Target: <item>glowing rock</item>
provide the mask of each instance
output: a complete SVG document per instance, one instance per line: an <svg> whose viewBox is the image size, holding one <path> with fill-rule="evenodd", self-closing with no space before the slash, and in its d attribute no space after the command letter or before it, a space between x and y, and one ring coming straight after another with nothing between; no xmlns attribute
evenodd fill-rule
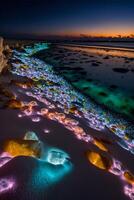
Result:
<svg viewBox="0 0 134 200"><path fill-rule="evenodd" d="M41 120L40 117L33 117L32 120L34 122L39 122Z"/></svg>
<svg viewBox="0 0 134 200"><path fill-rule="evenodd" d="M69 109L69 113L74 113L78 111L77 109L79 109L77 107L73 106Z"/></svg>
<svg viewBox="0 0 134 200"><path fill-rule="evenodd" d="M54 165L63 165L65 162L67 158L67 155L63 152L58 151L54 150L50 151L48 154L48 159L47 157L48 162Z"/></svg>
<svg viewBox="0 0 134 200"><path fill-rule="evenodd" d="M27 132L26 133L24 137L24 140L30 140L39 141L39 139L36 134L35 132L29 131Z"/></svg>
<svg viewBox="0 0 134 200"><path fill-rule="evenodd" d="M0 179L0 193L6 192L14 187L15 183L14 181L9 179L3 178L4 179Z"/></svg>
<svg viewBox="0 0 134 200"><path fill-rule="evenodd" d="M28 103L28 106L33 107L38 105L36 101L32 101Z"/></svg>
<svg viewBox="0 0 134 200"><path fill-rule="evenodd" d="M0 157L0 167L1 167L11 160L13 158L9 157Z"/></svg>
<svg viewBox="0 0 134 200"><path fill-rule="evenodd" d="M56 120L56 114L52 112L49 112L47 116L48 116L48 118L52 120Z"/></svg>
<svg viewBox="0 0 134 200"><path fill-rule="evenodd" d="M134 184L134 175L132 174L130 173L132 172L126 171L125 171L123 175L126 181L131 184Z"/></svg>
<svg viewBox="0 0 134 200"><path fill-rule="evenodd" d="M129 150L129 148L127 144L124 140L121 140L117 142L121 147L127 150Z"/></svg>
<svg viewBox="0 0 134 200"><path fill-rule="evenodd" d="M47 129L44 129L45 134L46 133L49 133L51 131Z"/></svg>
<svg viewBox="0 0 134 200"><path fill-rule="evenodd" d="M26 89L32 87L33 85L32 81L31 80L29 81L21 82L13 81L14 84L19 87Z"/></svg>
<svg viewBox="0 0 134 200"><path fill-rule="evenodd" d="M108 150L102 142L96 139L95 138L94 143L97 147L103 151L108 151Z"/></svg>
<svg viewBox="0 0 134 200"><path fill-rule="evenodd" d="M27 69L29 67L26 65L21 65L22 70L23 69Z"/></svg>
<svg viewBox="0 0 134 200"><path fill-rule="evenodd" d="M134 186L130 185L125 185L124 188L124 193L128 196L130 196L128 197L132 200L134 200Z"/></svg>
<svg viewBox="0 0 134 200"><path fill-rule="evenodd" d="M112 125L110 128L110 129L114 134L116 132L117 126L116 125Z"/></svg>
<svg viewBox="0 0 134 200"><path fill-rule="evenodd" d="M9 153L10 155L14 157L19 156L25 156L40 157L41 149L40 143L38 141L24 140L11 140L7 142L6 142L4 146L4 151Z"/></svg>
<svg viewBox="0 0 134 200"><path fill-rule="evenodd" d="M57 112L55 113L57 120L62 122L65 118L65 114L63 113L59 113Z"/></svg>
<svg viewBox="0 0 134 200"><path fill-rule="evenodd" d="M121 163L117 160L113 159L113 162L111 167L109 171L115 175L120 176L122 175L123 171L122 170Z"/></svg>
<svg viewBox="0 0 134 200"><path fill-rule="evenodd" d="M48 113L48 109L44 108L41 109L41 114L44 115L46 115Z"/></svg>
<svg viewBox="0 0 134 200"><path fill-rule="evenodd" d="M90 162L91 163L97 167L104 170L109 170L112 164L112 161L106 157L101 155L98 153L90 151L88 151L87 154L88 159Z"/></svg>
<svg viewBox="0 0 134 200"><path fill-rule="evenodd" d="M85 135L85 133L83 129L81 127L77 126L73 126L72 129L75 133L76 135L80 135L81 136Z"/></svg>
<svg viewBox="0 0 134 200"><path fill-rule="evenodd" d="M64 123L65 125L72 126L76 127L79 123L79 122L73 119L69 118L65 118Z"/></svg>
<svg viewBox="0 0 134 200"><path fill-rule="evenodd" d="M9 108L14 109L21 109L24 105L21 101L17 100L10 100L7 105Z"/></svg>
<svg viewBox="0 0 134 200"><path fill-rule="evenodd" d="M22 114L18 114L18 117L21 118L22 116Z"/></svg>

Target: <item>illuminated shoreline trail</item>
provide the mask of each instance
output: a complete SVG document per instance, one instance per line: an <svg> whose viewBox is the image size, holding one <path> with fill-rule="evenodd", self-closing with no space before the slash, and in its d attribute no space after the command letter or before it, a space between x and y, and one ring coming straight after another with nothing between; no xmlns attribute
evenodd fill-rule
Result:
<svg viewBox="0 0 134 200"><path fill-rule="evenodd" d="M14 108L20 110L18 117L22 118L27 116L31 119L33 123L37 123L44 118L55 121L69 130L80 140L91 143L107 154L110 158L108 159L104 156L95 152L89 151L87 153L87 157L90 163L101 169L107 170L115 175L119 176L121 180L125 183L124 190L125 194L133 200L134 190L134 176L127 170L123 166L120 162L109 155L109 151L102 141L92 136L82 128L81 123L83 120L89 128L99 131L104 132L108 129L117 135L120 138L117 142L120 146L134 154L134 143L130 136L133 134L133 127L128 123L122 119L117 118L111 114L105 111L91 101L83 95L78 92L65 80L54 72L53 67L38 59L34 58L34 54L40 50L49 48L47 43L40 43L35 45L32 47L26 47L23 52L21 52L14 50L13 55L11 73L23 77L28 78L28 81L17 81L13 83L20 88L18 92L24 93L28 96L34 98L34 101L28 102L26 101L18 102L17 98L9 102L8 107L12 109ZM39 152L33 151L32 146L26 149L22 149L21 143L17 141L11 141L6 144L4 151L14 156L18 156L22 151L27 156L37 156ZM46 161L54 165L60 164L63 165L68 156L61 152L57 152L54 148L48 152L48 156ZM37 135L30 131L24 138L25 141L29 141L29 137L34 143L38 141ZM17 145L18 152L12 150L12 145ZM58 172L60 178L65 173ZM67 165L65 172L69 172L69 168ZM44 130L44 132L49 133L49 130ZM39 107L39 103L44 106Z"/></svg>
<svg viewBox="0 0 134 200"><path fill-rule="evenodd" d="M123 141L118 144L124 144L125 149L126 149L133 153L134 149L133 139L132 139L134 131L133 126L121 118L114 116L109 112L104 110L89 99L84 96L78 92L61 77L54 72L53 67L38 59L33 57L35 53L43 49L49 48L49 45L46 43L42 43L40 44L35 44L34 47L26 47L24 52L14 51L14 54L12 63L13 67L11 68L11 72L20 76L28 78L34 82L33 87L31 87L31 92L26 91L26 95L35 97L39 101L45 103L49 100L53 102L59 102L59 106L64 113L70 113L79 118L82 118L86 120L89 127L99 131L105 131L105 128L107 128L118 136ZM20 63L14 63L15 59L20 60ZM49 101L48 104L52 104ZM19 85L24 88L23 86Z"/></svg>

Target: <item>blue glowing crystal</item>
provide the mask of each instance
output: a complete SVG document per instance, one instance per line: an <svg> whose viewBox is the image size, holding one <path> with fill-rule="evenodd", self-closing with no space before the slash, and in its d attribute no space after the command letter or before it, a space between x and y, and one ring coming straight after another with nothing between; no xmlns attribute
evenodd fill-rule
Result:
<svg viewBox="0 0 134 200"><path fill-rule="evenodd" d="M35 132L29 131L27 132L26 133L24 137L24 140L30 140L39 141L39 139L36 134Z"/></svg>
<svg viewBox="0 0 134 200"><path fill-rule="evenodd" d="M63 165L65 163L67 156L64 152L61 152L53 150L48 153L48 158L47 158L49 163L53 164L54 165Z"/></svg>

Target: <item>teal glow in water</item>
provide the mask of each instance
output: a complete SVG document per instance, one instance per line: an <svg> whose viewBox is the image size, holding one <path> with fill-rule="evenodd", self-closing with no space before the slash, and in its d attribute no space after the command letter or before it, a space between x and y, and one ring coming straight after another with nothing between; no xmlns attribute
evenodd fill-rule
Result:
<svg viewBox="0 0 134 200"><path fill-rule="evenodd" d="M48 43L36 43L36 45L35 43L33 47L29 46L26 47L25 50L28 55L32 55L39 51L43 50L48 49L49 45Z"/></svg>
<svg viewBox="0 0 134 200"><path fill-rule="evenodd" d="M50 149L46 155L46 158L43 158L47 161L40 160L37 164L36 168L34 169L32 173L30 183L28 184L32 185L32 187L37 189L44 190L51 186L52 185L60 181L69 173L70 173L73 167L72 163L67 159L66 160L67 155L69 157L66 153L58 149ZM62 159L64 156L64 162L61 162L61 158L60 157L58 162L58 159L57 154L61 154L62 152ZM50 151L52 154L53 150L55 153L52 158L52 159L49 158L50 155ZM49 161L51 160L51 162ZM45 156L45 153L44 154Z"/></svg>

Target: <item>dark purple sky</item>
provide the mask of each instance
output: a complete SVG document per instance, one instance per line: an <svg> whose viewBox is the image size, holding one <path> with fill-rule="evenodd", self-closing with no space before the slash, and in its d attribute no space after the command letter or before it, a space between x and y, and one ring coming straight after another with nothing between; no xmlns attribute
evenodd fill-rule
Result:
<svg viewBox="0 0 134 200"><path fill-rule="evenodd" d="M32 35L37 37L44 35L78 35L82 34L99 35L123 35L127 35L134 34L134 0L2 0L0 3L0 34L4 36L17 35L25 35L30 36Z"/></svg>

